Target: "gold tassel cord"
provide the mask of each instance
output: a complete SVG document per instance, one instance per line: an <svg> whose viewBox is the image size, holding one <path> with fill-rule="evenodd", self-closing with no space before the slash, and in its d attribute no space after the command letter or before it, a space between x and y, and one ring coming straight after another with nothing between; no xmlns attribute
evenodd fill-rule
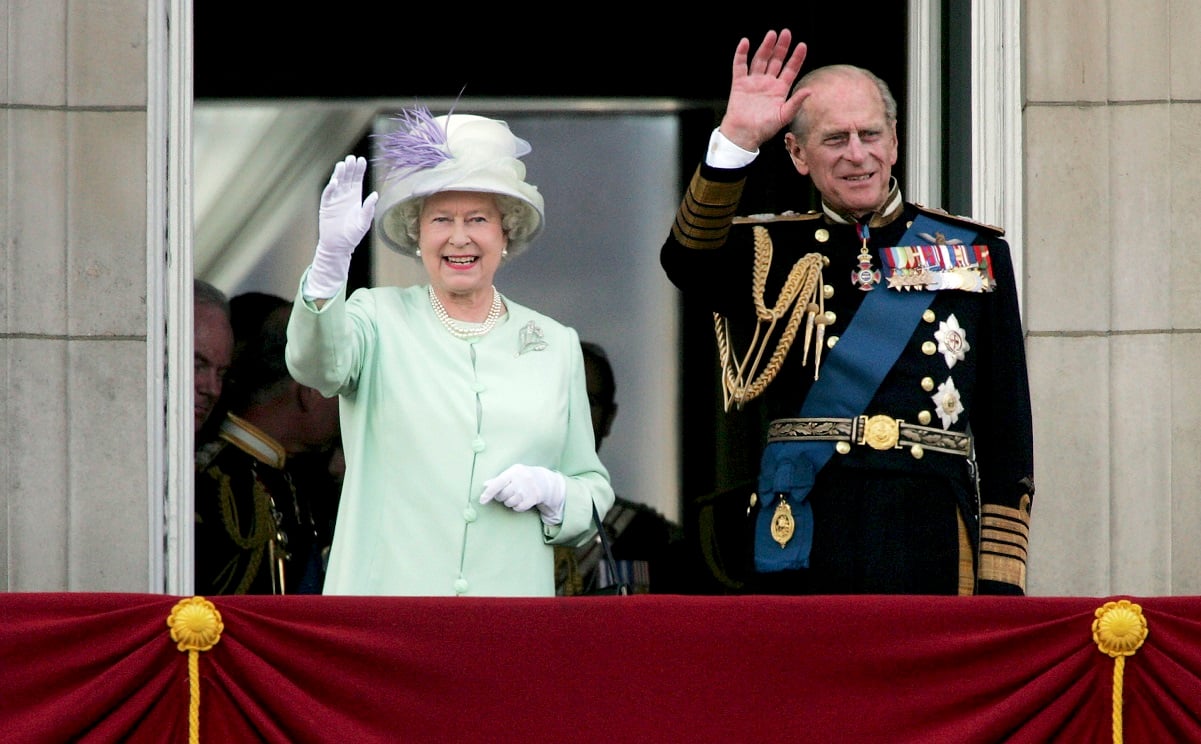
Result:
<svg viewBox="0 0 1201 744"><path fill-rule="evenodd" d="M758 396L777 375L794 341L802 319L808 317L804 343L802 364L807 362L813 326L818 324L818 342L814 352L815 380L820 371L820 355L825 321L822 270L826 260L820 253L805 254L793 265L773 307L767 308L764 298L767 277L771 266L774 245L765 227L754 226L755 261L752 276L752 296L756 312L756 326L745 355L740 359L736 359L729 342L728 320L714 312L715 332L722 371L724 410L729 411L732 403L739 407ZM765 367L758 371L777 323L791 308L791 314Z"/></svg>
<svg viewBox="0 0 1201 744"><path fill-rule="evenodd" d="M199 744L199 717L200 699L199 652L209 650L218 643L224 628L220 614L212 603L199 595L177 601L167 620L171 638L177 645L179 651L188 653L189 703L189 744Z"/></svg>
<svg viewBox="0 0 1201 744"><path fill-rule="evenodd" d="M1115 659L1112 698L1112 735L1114 744L1123 744L1122 708L1123 675L1126 657L1131 656L1143 645L1148 634L1148 626L1140 605L1124 600L1109 602L1096 610L1092 628L1094 641L1102 652Z"/></svg>

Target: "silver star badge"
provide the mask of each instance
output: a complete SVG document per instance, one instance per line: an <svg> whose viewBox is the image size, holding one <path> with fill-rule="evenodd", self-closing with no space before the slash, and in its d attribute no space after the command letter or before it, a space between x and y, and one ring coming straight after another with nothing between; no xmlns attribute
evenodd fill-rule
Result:
<svg viewBox="0 0 1201 744"><path fill-rule="evenodd" d="M959 415L965 411L958 391L952 379L948 377L946 381L940 384L936 393L931 397L935 405L936 412L940 418L944 429L948 429L953 424L957 422Z"/></svg>
<svg viewBox="0 0 1201 744"><path fill-rule="evenodd" d="M971 347L967 340L965 331L961 328L955 315L951 314L946 321L940 322L939 330L934 333L934 337L938 342L938 352L942 354L949 368L953 368L958 361L963 361L967 352Z"/></svg>

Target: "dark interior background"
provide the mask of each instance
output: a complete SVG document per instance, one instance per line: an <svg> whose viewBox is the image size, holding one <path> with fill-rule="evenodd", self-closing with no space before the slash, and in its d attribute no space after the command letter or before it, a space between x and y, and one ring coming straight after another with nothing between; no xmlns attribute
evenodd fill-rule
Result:
<svg viewBox="0 0 1201 744"><path fill-rule="evenodd" d="M311 13L289 13L266 17L226 3L194 4L194 94L197 99L280 99L433 98L474 97L528 99L533 108L539 99L669 98L685 106L682 175L689 178L713 125L719 120L729 88L734 51L741 37L749 38L751 55L769 29L789 28L809 49L802 72L829 63L851 63L870 68L889 83L903 113L906 104L907 2L891 2L862 7L859 15L839 3L799 0L776 12L744 6L715 14L642 13L646 6L582 8L571 23L556 14L536 17L512 4L478 11L455 7L449 17L418 21L415 12L401 13L394 4L367 2L330 3ZM814 202L806 179L799 178L782 152L782 137L766 146L743 202L746 213L810 208ZM902 162L893 171L903 181Z"/></svg>
<svg viewBox="0 0 1201 744"><path fill-rule="evenodd" d="M438 8L403 13L393 4L344 2L324 5L313 12L262 17L225 3L197 3L194 7L194 94L197 99L261 99L452 98L456 96L525 99L536 109L538 99L663 98L682 103L681 196L721 114L729 88L734 50L742 36L751 40L751 55L769 29L791 28L795 41L806 41L809 50L802 72L827 63L851 63L870 68L888 82L903 113L906 107L907 3L895 2L855 7L802 0L774 12L746 6L682 16L658 10L651 19L641 9L590 6L578 9L570 22L557 13L535 16L518 5L500 6L477 12L458 5L442 18ZM698 520L714 517L713 504L726 505L729 520L746 507L741 491L757 470L759 423L724 414L709 311L681 305L680 347L681 515L689 534L696 534ZM808 181L796 174L784 153L781 137L764 148L741 205L743 213L812 209L817 203ZM703 568L695 579L695 591L709 593L737 590L737 575L714 578ZM904 182L903 159L893 171ZM352 283L368 283L371 277L352 276ZM905 142L903 115L898 132Z"/></svg>
<svg viewBox="0 0 1201 744"><path fill-rule="evenodd" d="M495 6L480 12L456 5L447 17L438 17L438 8L402 13L396 4L354 2L328 3L310 13L289 12L264 18L228 3L196 3L194 9L194 91L197 98L315 97L340 98L426 96L451 97L465 87L470 96L552 97L664 97L704 101L723 100L728 90L733 52L741 36L752 40L752 52L767 30L788 28L810 47L806 67L845 61L869 67L902 93L904 81L906 2L891 2L859 7L860 14L841 3L800 1L776 12L743 7L680 16L666 11L648 18L644 6L580 7L571 22L554 13L536 16L516 5ZM432 14L436 20L418 21L415 16Z"/></svg>

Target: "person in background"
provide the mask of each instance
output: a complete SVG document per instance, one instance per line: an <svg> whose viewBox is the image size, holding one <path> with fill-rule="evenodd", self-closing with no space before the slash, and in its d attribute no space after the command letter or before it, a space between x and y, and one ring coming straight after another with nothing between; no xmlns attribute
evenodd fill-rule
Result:
<svg viewBox="0 0 1201 744"><path fill-rule="evenodd" d="M568 597L612 585L619 578L628 585L633 593L676 593L682 591L680 555L683 537L681 528L651 507L617 495L613 506L602 520L611 541L611 548L620 577L609 576L599 537L576 549L565 546L556 547L557 594ZM603 440L608 437L618 410L615 375L606 350L596 342L581 341L596 449L599 453Z"/></svg>
<svg viewBox="0 0 1201 744"><path fill-rule="evenodd" d="M203 464L225 445L217 437L221 425L229 411L228 391L237 384L235 378L237 361L246 345L256 341L263 323L272 310L282 306L290 306L290 302L282 297L262 292L243 292L229 297L226 303L228 321L233 331L233 348L223 386L225 393L218 399L210 415L202 447L198 451L198 464Z"/></svg>
<svg viewBox="0 0 1201 744"><path fill-rule="evenodd" d="M327 595L554 596L554 544L578 544L593 535L592 504L605 514L615 500L609 477L594 448L582 355L577 331L502 294L494 284L498 269L524 251L543 228L544 199L526 179L522 158L531 148L500 120L454 112L437 117L422 107L402 111L380 143L383 190L363 196L366 159L349 156L337 164L319 202L319 237L313 262L300 279L288 332L287 363L296 379L340 400L346 472L324 590ZM345 296L350 257L373 223L386 245L421 262L429 283L414 286L361 288Z"/></svg>
<svg viewBox="0 0 1201 744"><path fill-rule="evenodd" d="M317 523L324 560L328 560L328 553L334 527L345 463L339 434L329 447L299 451L289 451L286 466L294 484L312 506ZM287 317L292 304L291 300L276 294L260 291L246 291L230 297L230 315L235 337L233 375L226 383L236 388L237 361L248 344L256 343L265 321L274 317Z"/></svg>
<svg viewBox="0 0 1201 744"><path fill-rule="evenodd" d="M659 256L672 284L712 309L726 410L770 422L763 433L757 491L750 497L747 551L752 559L750 592L1024 595L1030 512L1034 493L1030 394L1013 264L1002 230L905 201L891 171L898 158L897 105L885 82L867 70L843 64L814 69L793 86L807 52L786 30L768 32L752 58L745 38L736 46L728 105L690 184ZM820 211L736 217L747 174L761 147L785 127L784 145L798 174L809 177L822 198Z"/></svg>
<svg viewBox="0 0 1201 744"><path fill-rule="evenodd" d="M228 410L208 459L199 465L196 477L195 583L198 594L320 594L324 570L323 555L330 541L331 515L336 499L324 475L339 433L337 402L293 380L283 359L291 305L286 303L269 313L252 339L247 340L233 365L226 394Z"/></svg>
<svg viewBox="0 0 1201 744"><path fill-rule="evenodd" d="M221 398L225 378L231 365L234 346L234 338L230 317L230 305L225 293L210 283L194 278L193 304L194 308L193 342L194 348L194 422L195 444L200 447L210 436L208 427Z"/></svg>
<svg viewBox="0 0 1201 744"><path fill-rule="evenodd" d="M271 293L259 291L246 291L231 296L229 300L230 320L234 334L234 351L233 358L235 362L248 344L256 341L265 322L272 313L282 307L291 306L291 301L287 298Z"/></svg>

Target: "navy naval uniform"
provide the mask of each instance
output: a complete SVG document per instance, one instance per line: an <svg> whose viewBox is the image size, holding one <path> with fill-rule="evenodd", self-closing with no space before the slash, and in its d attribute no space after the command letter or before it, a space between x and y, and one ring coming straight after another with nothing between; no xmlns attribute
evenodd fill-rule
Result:
<svg viewBox="0 0 1201 744"><path fill-rule="evenodd" d="M702 163L693 178L659 258L667 276L678 289L712 307L719 356L727 354L727 415L759 417L764 423L758 490L751 496L745 530L750 592L812 594L1024 594L1030 510L1034 491L1031 408L1023 334L1011 255L1001 230L904 201L895 182L882 210L857 221L823 206L822 212L737 217L747 169L718 169ZM790 274L795 279L800 268L821 270L814 292L794 299L804 312L790 345L778 343L793 309L775 307ZM756 319L755 280L757 254L761 287L759 306L777 310L776 326ZM762 347L758 366L747 355L757 328ZM908 303L894 313L892 303Z"/></svg>
<svg viewBox="0 0 1201 744"><path fill-rule="evenodd" d="M195 593L204 596L240 594L321 594L320 546L329 543L320 536L309 500L298 489L287 466L288 457L282 445L247 421L229 412L222 422L218 438L197 452L195 480Z"/></svg>

